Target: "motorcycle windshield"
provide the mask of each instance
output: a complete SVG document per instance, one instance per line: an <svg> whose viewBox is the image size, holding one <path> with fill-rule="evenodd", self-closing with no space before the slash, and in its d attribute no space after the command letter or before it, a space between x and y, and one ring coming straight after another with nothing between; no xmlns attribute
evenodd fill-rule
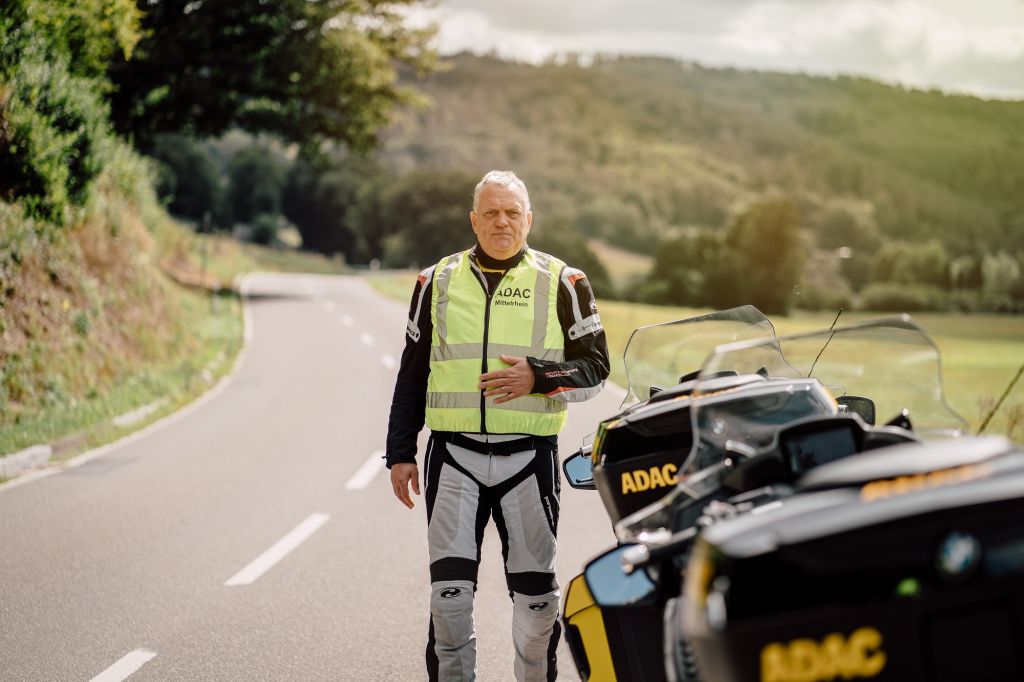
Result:
<svg viewBox="0 0 1024 682"><path fill-rule="evenodd" d="M767 445L780 426L822 412L823 401L839 400L834 410L842 412L845 405L858 403L855 398L871 399L877 424L885 424L906 410L915 433L923 439L959 435L967 426L963 418L948 406L943 395L940 351L926 333L906 315L797 335L747 340L720 345L706 358L697 381L691 413L695 442L708 449L723 448L728 439L756 447ZM712 391L714 378L727 369L742 375L761 375L766 380L759 386L738 390L736 399L726 399Z"/></svg>
<svg viewBox="0 0 1024 682"><path fill-rule="evenodd" d="M959 436L967 427L965 420L947 405L943 396L940 352L927 334L906 315L810 333L778 337L773 334L719 345L704 360L693 390L690 412L693 423L694 447L679 473L680 482L670 494L616 523L615 532L621 542L639 542L656 529L678 530L679 510L714 493L720 485L729 440L739 444L732 451L768 445L778 429L792 421L840 412L840 405L855 397L872 399L878 424L883 424L907 410L914 431L921 438ZM752 380L721 391L719 377L725 372L748 376Z"/></svg>
<svg viewBox="0 0 1024 682"><path fill-rule="evenodd" d="M712 350L721 345L764 337L775 338L774 326L756 307L746 305L695 317L638 328L631 335L624 352L624 366L628 381L627 394L622 404L624 408L651 398L651 389L667 389L679 383L682 377L699 372Z"/></svg>

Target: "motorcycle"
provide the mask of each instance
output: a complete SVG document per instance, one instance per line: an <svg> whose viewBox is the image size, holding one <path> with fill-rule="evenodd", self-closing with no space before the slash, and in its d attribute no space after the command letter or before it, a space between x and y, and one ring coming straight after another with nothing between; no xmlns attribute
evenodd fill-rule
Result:
<svg viewBox="0 0 1024 682"><path fill-rule="evenodd" d="M698 679L697 660L685 634L679 632L679 596L689 551L705 529L733 516L756 515L792 494L794 483L816 467L867 451L921 441L912 429L908 413L925 426L949 433L963 428L963 420L944 404L937 349L910 319L903 317L808 335L781 337L752 330L746 339L719 346L685 382L655 393L624 417L641 414L661 417L655 398L666 393L686 405L686 414L676 411L676 432L686 431L688 449L671 492L653 504L620 519L614 526L621 544L592 561L567 590L564 614L566 636L583 679ZM676 355L661 348L632 363L634 367L670 366ZM623 416L603 423L595 440L594 481L605 462L601 457L604 434ZM895 416L885 426L874 426L877 411ZM688 429L679 429L678 417L689 417ZM668 418L656 423L667 428ZM679 341L668 339L669 348Z"/></svg>
<svg viewBox="0 0 1024 682"><path fill-rule="evenodd" d="M746 455L728 475L746 479L737 487L784 482L790 490L773 492L745 512L735 499L703 526L681 576L685 576L682 594L666 612L667 663L681 680L692 671L708 682L824 682L855 679L959 682L1024 679L1024 449L998 436L953 438L964 425L943 402L936 350L906 317L887 325L874 325L830 337L828 353L839 343L836 367L814 369L834 381L850 381L859 370L876 378L868 390L889 409L908 409L916 437L905 444L875 449L856 423L844 425L831 419L807 420L779 431L770 444ZM756 364L770 351L755 343L720 349L704 368ZM716 413L696 416L699 432L714 435ZM782 340L788 362L793 363L801 350ZM807 336L805 359L815 350L815 339Z"/></svg>

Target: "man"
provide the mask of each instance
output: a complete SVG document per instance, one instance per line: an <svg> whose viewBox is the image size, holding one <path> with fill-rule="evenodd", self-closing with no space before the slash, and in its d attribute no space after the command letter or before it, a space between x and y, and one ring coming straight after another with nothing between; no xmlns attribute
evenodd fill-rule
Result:
<svg viewBox="0 0 1024 682"><path fill-rule="evenodd" d="M482 539L487 522L493 517L501 540L508 588L513 601L514 673L518 680L555 680L555 652L560 630L557 621L560 593L553 569L560 483L556 438L566 419L566 403L587 399L599 393L609 372L607 347L592 291L584 273L525 245L533 219L526 185L511 171L490 171L475 188L470 221L478 242L472 249L451 255L419 274L412 298L406 341L391 408L386 456L395 496L410 509L414 506L410 491L420 494L415 440L425 421L431 432L425 460L424 486L426 497L431 587L427 664L430 680L472 680L476 677L473 608Z"/></svg>

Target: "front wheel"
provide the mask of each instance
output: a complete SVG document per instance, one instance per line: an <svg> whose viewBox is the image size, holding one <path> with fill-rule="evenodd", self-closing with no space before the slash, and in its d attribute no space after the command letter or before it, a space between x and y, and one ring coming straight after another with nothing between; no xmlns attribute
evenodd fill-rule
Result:
<svg viewBox="0 0 1024 682"><path fill-rule="evenodd" d="M682 616L682 597L676 597L669 600L666 604L664 612L664 654L666 671L666 679L670 682L699 682L700 678L696 659L692 648L683 636L681 620Z"/></svg>

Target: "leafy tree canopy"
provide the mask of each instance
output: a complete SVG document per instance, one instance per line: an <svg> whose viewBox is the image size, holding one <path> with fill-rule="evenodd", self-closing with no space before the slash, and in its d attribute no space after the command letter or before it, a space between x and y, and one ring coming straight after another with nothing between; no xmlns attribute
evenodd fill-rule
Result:
<svg viewBox="0 0 1024 682"><path fill-rule="evenodd" d="M479 177L460 171L443 171L425 169L415 171L397 180L384 190L381 201L381 216L382 232L391 236L385 239L385 264L392 266L424 266L435 262L445 256L473 245L475 238L470 224L469 213L472 207L472 191Z"/></svg>
<svg viewBox="0 0 1024 682"><path fill-rule="evenodd" d="M799 282L806 254L800 240L801 219L797 206L789 197L769 196L754 201L738 215L727 231L725 238L726 247L735 258L736 276L741 296L740 300L749 302L767 313L786 312L794 288Z"/></svg>
<svg viewBox="0 0 1024 682"><path fill-rule="evenodd" d="M158 171L157 188L160 195L167 203L168 208L173 214L196 220L202 219L207 212L217 218L223 200L218 168L210 151L192 139L181 135L173 134L160 136L156 139L151 153L156 162Z"/></svg>
<svg viewBox="0 0 1024 682"><path fill-rule="evenodd" d="M156 132L184 132L199 137L216 136L233 127L275 134L283 139L312 147L326 138L357 147L369 147L375 140L376 131L387 123L392 106L412 98L411 92L397 84L396 64L424 73L434 68L435 54L426 46L433 29L407 28L397 8L418 0L231 0L137 0L142 16L143 37L130 57L113 60L108 73L114 87L111 100L115 125L120 132L132 135L144 149Z"/></svg>
<svg viewBox="0 0 1024 682"><path fill-rule="evenodd" d="M102 78L105 74L108 61L116 55L129 59L140 36L140 11L133 0L9 0L0 9L0 32L4 37L0 51L0 65L5 71L26 57L67 60L72 75L90 78Z"/></svg>
<svg viewBox="0 0 1024 682"><path fill-rule="evenodd" d="M254 145L242 151L230 160L228 171L230 180L227 200L231 216L235 221L249 222L261 214L278 215L281 210L281 196L286 180L287 167L273 152L263 147Z"/></svg>

